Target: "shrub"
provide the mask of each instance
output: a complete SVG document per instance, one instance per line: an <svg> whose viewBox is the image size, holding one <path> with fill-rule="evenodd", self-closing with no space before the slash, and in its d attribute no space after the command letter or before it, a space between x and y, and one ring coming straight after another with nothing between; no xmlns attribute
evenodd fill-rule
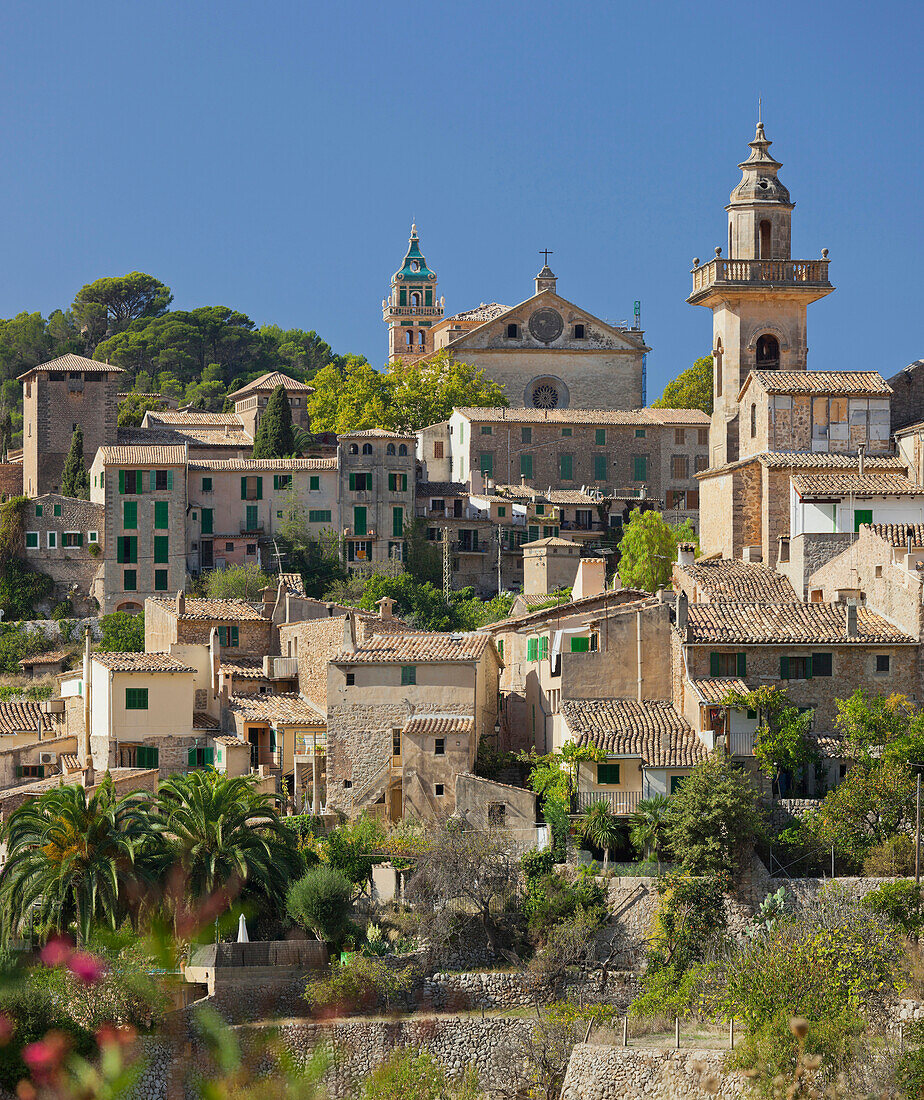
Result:
<svg viewBox="0 0 924 1100"><path fill-rule="evenodd" d="M362 1086L361 1100L476 1100L480 1093L475 1072L470 1066L460 1082L450 1082L445 1069L431 1054L403 1048L396 1050L369 1075Z"/></svg>
<svg viewBox="0 0 924 1100"><path fill-rule="evenodd" d="M290 888L286 900L287 911L292 918L308 930L315 933L319 939L339 947L348 932L352 888L351 883L338 871L327 866L319 865L312 868Z"/></svg>
<svg viewBox="0 0 924 1100"><path fill-rule="evenodd" d="M261 590L273 583L271 578L255 563L239 565L231 565L224 569L212 570L207 573L204 580L205 594L209 599L224 599L235 598L254 601L259 599Z"/></svg>
<svg viewBox="0 0 924 1100"><path fill-rule="evenodd" d="M144 652L144 614L132 615L125 612L116 612L100 618L101 634L99 650L105 652Z"/></svg>
<svg viewBox="0 0 924 1100"><path fill-rule="evenodd" d="M15 1029L9 1042L0 1046L0 1085L10 1094L15 1094L17 1083L29 1077L29 1070L22 1058L24 1048L44 1038L52 1030L64 1033L76 1054L86 1057L95 1049L92 1033L72 1020L66 1013L59 1000L50 989L31 982L24 984L18 983L0 993L0 1011L15 1022Z"/></svg>
<svg viewBox="0 0 924 1100"><path fill-rule="evenodd" d="M396 970L378 959L353 953L345 962L334 963L327 977L308 981L304 997L316 1011L335 1011L339 1014L364 1013L388 1009L396 998L410 992L419 977L418 969L409 966Z"/></svg>
<svg viewBox="0 0 924 1100"><path fill-rule="evenodd" d="M522 907L523 912L527 919L532 937L536 940L541 940L553 926L572 917L579 908L602 915L606 902L605 890L590 874L582 873L573 884L556 874L549 873L527 880L527 892Z"/></svg>
<svg viewBox="0 0 924 1100"><path fill-rule="evenodd" d="M631 1016L648 1019L662 1017L669 1019L701 1015L708 1012L719 981L719 963L693 963L683 972L671 965L664 966L645 975L642 992L631 1005L629 1012Z"/></svg>
<svg viewBox="0 0 924 1100"><path fill-rule="evenodd" d="M528 884L532 880L551 873L554 866L554 852L549 848L538 850L533 850L524 854L521 859L521 865Z"/></svg>
<svg viewBox="0 0 924 1100"><path fill-rule="evenodd" d="M0 569L0 607L4 612L5 618L8 622L32 618L37 603L49 596L54 586L52 578L46 574L31 568L19 559L14 557L7 559Z"/></svg>
<svg viewBox="0 0 924 1100"><path fill-rule="evenodd" d="M924 924L924 913L922 913L922 889L911 880L891 883L883 883L863 897L863 904L874 913L882 917L903 934L907 936L918 936Z"/></svg>
<svg viewBox="0 0 924 1100"><path fill-rule="evenodd" d="M902 833L888 839L870 849L863 862L863 874L870 877L893 877L913 874L915 869L915 848L912 839L906 834Z"/></svg>
<svg viewBox="0 0 924 1100"><path fill-rule="evenodd" d="M53 620L58 621L70 618L73 614L73 605L69 598L59 602L52 611L51 616Z"/></svg>

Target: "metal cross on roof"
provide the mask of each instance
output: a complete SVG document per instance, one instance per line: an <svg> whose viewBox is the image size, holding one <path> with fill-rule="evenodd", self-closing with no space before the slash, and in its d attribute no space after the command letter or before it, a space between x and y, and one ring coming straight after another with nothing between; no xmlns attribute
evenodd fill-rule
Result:
<svg viewBox="0 0 924 1100"><path fill-rule="evenodd" d="M545 259L545 265L548 266L548 255L554 254L553 250L539 250L540 254L544 255Z"/></svg>

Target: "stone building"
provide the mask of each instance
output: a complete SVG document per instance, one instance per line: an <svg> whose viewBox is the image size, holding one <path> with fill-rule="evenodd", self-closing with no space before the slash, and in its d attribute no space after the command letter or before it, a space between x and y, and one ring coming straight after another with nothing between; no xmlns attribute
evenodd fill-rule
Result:
<svg viewBox="0 0 924 1100"><path fill-rule="evenodd" d="M89 469L98 448L116 442L117 430L119 378L124 372L121 368L68 353L47 363L36 366L19 377L23 387L23 492L30 497L60 492L64 462L69 451L74 430L79 425L82 430L85 461Z"/></svg>
<svg viewBox="0 0 924 1100"><path fill-rule="evenodd" d="M522 544L524 576L523 591L525 595L542 595L564 588L570 588L574 583L581 560L581 548L579 544L559 537L550 537Z"/></svg>
<svg viewBox="0 0 924 1100"><path fill-rule="evenodd" d="M224 657L261 659L276 652L278 645L273 622L257 607L240 599L208 599L188 598L180 590L175 598L152 597L145 600L145 650L149 653L169 653L174 645L209 645L213 629L217 631L219 652Z"/></svg>
<svg viewBox="0 0 924 1100"><path fill-rule="evenodd" d="M789 579L766 565L718 557L701 557L695 561L692 543L678 548L678 561L673 565L672 582L674 590L685 595L690 603L754 603L758 602L779 603L794 602L797 598Z"/></svg>
<svg viewBox="0 0 924 1100"><path fill-rule="evenodd" d="M147 596L184 589L186 581L186 480L187 450L181 446L102 446L97 452L89 471L91 502L104 506L107 521L100 568L92 590L104 615L117 610L140 612Z"/></svg>
<svg viewBox="0 0 924 1100"><path fill-rule="evenodd" d="M421 251L416 225L412 225L407 253L400 268L392 277L388 299L382 301L383 319L388 327L388 363L398 360L412 362L434 351L433 327L443 318L444 302L436 297L437 276L428 266Z"/></svg>
<svg viewBox="0 0 924 1100"><path fill-rule="evenodd" d="M781 164L771 157L763 126L759 122L749 157L739 165L743 178L732 192L729 205L727 258L722 258L722 247L716 247L715 258L701 265L698 259L693 260L693 290L687 302L713 310L714 404L711 435L711 466L719 467L740 457L739 442L751 431L739 403L739 394L750 371L778 370L787 373L807 370L807 306L831 293L826 248L818 260L791 259L791 220L794 204L777 174Z"/></svg>
<svg viewBox="0 0 924 1100"><path fill-rule="evenodd" d="M307 405L309 395L314 392L312 387L280 372L268 372L228 396L228 400L233 401L235 414L239 419L247 435L254 439L264 412L270 397L277 386L282 386L286 392L291 411L293 427L309 431L310 421Z"/></svg>
<svg viewBox="0 0 924 1100"><path fill-rule="evenodd" d="M53 599L78 598L89 593L101 568L105 528L105 508L104 503L71 498L49 493L37 497L29 502L24 521L24 558L31 567L52 577L55 584Z"/></svg>
<svg viewBox="0 0 924 1100"><path fill-rule="evenodd" d="M892 391L891 414L891 429L894 434L913 425L919 427L924 419L924 359L917 359L887 380Z"/></svg>
<svg viewBox="0 0 924 1100"><path fill-rule="evenodd" d="M370 429L342 434L339 438L337 460L341 531L345 546L344 557L349 567L360 567L367 564L403 560L404 527L415 515L415 440L413 435L405 435L380 429Z"/></svg>

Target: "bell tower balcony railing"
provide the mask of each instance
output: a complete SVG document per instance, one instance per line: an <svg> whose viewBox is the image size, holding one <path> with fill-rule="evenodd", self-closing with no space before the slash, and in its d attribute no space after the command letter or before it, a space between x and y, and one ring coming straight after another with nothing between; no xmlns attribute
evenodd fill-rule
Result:
<svg viewBox="0 0 924 1100"><path fill-rule="evenodd" d="M712 287L812 287L825 288L830 287L827 258L816 260L777 260L716 258L692 269L693 283L692 296Z"/></svg>

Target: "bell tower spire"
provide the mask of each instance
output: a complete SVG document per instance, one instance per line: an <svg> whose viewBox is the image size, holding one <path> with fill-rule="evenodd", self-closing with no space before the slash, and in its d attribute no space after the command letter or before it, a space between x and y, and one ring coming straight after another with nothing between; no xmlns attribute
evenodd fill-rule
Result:
<svg viewBox="0 0 924 1100"><path fill-rule="evenodd" d="M442 318L444 310L443 298L436 300L437 275L428 266L421 250L416 224L412 224L407 253L400 268L391 279L389 297L382 302L383 320L388 326L389 338L388 361L393 362L398 359L413 360L432 353L433 349L432 327Z"/></svg>

